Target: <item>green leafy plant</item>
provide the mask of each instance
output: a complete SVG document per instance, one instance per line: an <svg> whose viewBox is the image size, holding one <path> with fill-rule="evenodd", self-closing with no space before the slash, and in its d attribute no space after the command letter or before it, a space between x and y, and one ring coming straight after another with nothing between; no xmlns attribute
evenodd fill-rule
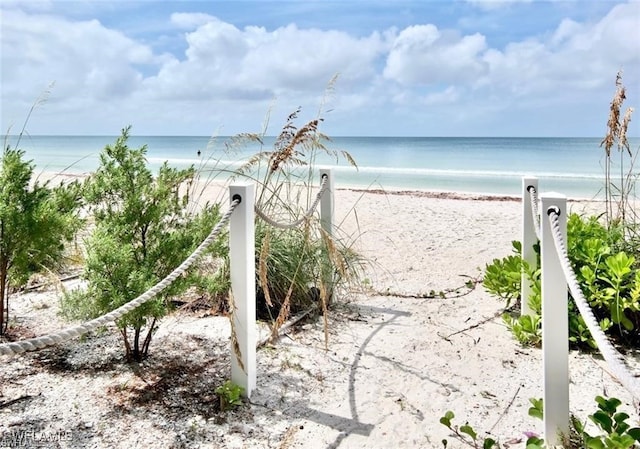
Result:
<svg viewBox="0 0 640 449"><path fill-rule="evenodd" d="M515 317L510 314L506 313L503 316L503 320L510 329L518 342L525 346L536 346L540 345L542 340L541 319L540 315L536 314L530 315L524 315Z"/></svg>
<svg viewBox="0 0 640 449"><path fill-rule="evenodd" d="M542 399L530 398L529 401L531 404L531 406L528 410L528 415L541 420L543 419L543 401Z"/></svg>
<svg viewBox="0 0 640 449"><path fill-rule="evenodd" d="M452 411L448 411L440 418L439 422L453 432L454 436L461 442L475 449L490 449L494 448L499 449L501 446L498 440L496 440L490 437L481 438L474 429L468 422L463 425L458 426L453 423L455 416ZM527 449L534 449L538 447L537 444L541 444L542 440L538 437L534 435L528 437L526 445ZM448 439L444 439L441 441L444 448L448 446Z"/></svg>
<svg viewBox="0 0 640 449"><path fill-rule="evenodd" d="M605 398L601 396L596 396L595 400L598 406L598 410L587 418L595 424L601 433L594 436L589 434L585 429L585 425L572 414L570 424L569 435L561 435L564 442L563 447L593 449L627 449L640 447L640 428L631 426L627 421L630 417L627 413L618 411L618 407L622 404L618 398ZM529 410L529 416L543 420L543 399L530 399L532 406Z"/></svg>
<svg viewBox="0 0 640 449"><path fill-rule="evenodd" d="M577 432L583 437L584 447L591 449L626 449L634 447L640 447L640 427L633 427L626 421L631 417L626 413L616 411L622 402L616 398L605 398L597 395L596 400L599 410L588 417L603 433L602 435L592 436L587 433L581 423L575 422L579 427L576 428Z"/></svg>
<svg viewBox="0 0 640 449"><path fill-rule="evenodd" d="M615 253L613 249L621 247L624 236L618 227L607 228L595 217L586 217L573 213L568 216L567 227L568 242L567 247L569 258L582 290L603 330L619 337L633 345L639 341L637 330L640 325L640 276L636 267L636 258L621 251ZM524 270L525 276L531 287L530 307L534 316L513 316L505 314L503 318L521 344L536 345L540 343L541 286L539 270L534 270L518 258L520 242L514 242L515 255L509 255L502 259L496 259L486 266L483 284L486 290L507 302L520 301L521 274ZM574 303L569 301L569 341L579 347L596 348L595 344L582 317L579 313Z"/></svg>
<svg viewBox="0 0 640 449"><path fill-rule="evenodd" d="M80 189L77 181L51 188L48 182L40 183L37 179L33 180L34 164L24 159L25 152L12 147L5 141L0 165L0 335L7 332L9 324L9 295L18 288L26 283L31 274L46 269L59 269L65 262L64 254L65 244L73 239L81 224L78 213L80 205Z"/></svg>
<svg viewBox="0 0 640 449"><path fill-rule="evenodd" d="M510 255L500 259L496 258L491 264L487 264L485 268L485 274L483 282L485 289L494 295L506 301L505 309L509 307L512 301L514 302L520 299L521 274L522 268L521 243L513 240L512 244L515 254Z"/></svg>
<svg viewBox="0 0 640 449"><path fill-rule="evenodd" d="M585 431L585 426L575 416L571 415L569 435L560 435L563 448L606 449L623 449L640 448L640 427L632 427L628 422L630 416L626 413L617 411L622 402L616 398L606 398L598 396L594 399L598 405L598 410L588 417L597 427L601 431L599 435L592 436ZM477 432L467 423L459 427L453 424L454 413L448 410L440 419L440 423L452 431L457 439L470 447L487 449L494 448L500 449L502 447L498 441L492 438L479 438ZM543 439L531 432L523 432L527 437L525 445L526 449L546 449ZM543 399L529 398L531 406L528 410L529 416L543 420ZM449 442L445 439L441 441L445 449Z"/></svg>
<svg viewBox="0 0 640 449"><path fill-rule="evenodd" d="M226 411L234 407L242 404L241 397L245 389L229 380L222 385L216 388L215 392L218 396L220 400L220 406L221 410Z"/></svg>
<svg viewBox="0 0 640 449"><path fill-rule="evenodd" d="M195 169L177 170L163 164L155 178L147 167L145 158L146 148L132 149L126 146L130 128L125 128L115 144L106 146L100 156L100 167L84 184L84 194L95 222L95 227L86 242L87 254L84 276L88 287L70 292L63 297L62 312L67 317L80 319L95 318L133 300L165 277L184 261L207 235L220 218L217 204L203 204L197 213L192 210L190 185L194 185L196 174ZM127 360L139 361L147 355L157 320L166 314L171 306L170 298L183 292L203 278L194 271L177 279L159 295L119 319L117 324L123 338ZM210 290L227 291L228 281L223 270L206 282ZM221 238L208 250L211 257L224 257L227 249Z"/></svg>

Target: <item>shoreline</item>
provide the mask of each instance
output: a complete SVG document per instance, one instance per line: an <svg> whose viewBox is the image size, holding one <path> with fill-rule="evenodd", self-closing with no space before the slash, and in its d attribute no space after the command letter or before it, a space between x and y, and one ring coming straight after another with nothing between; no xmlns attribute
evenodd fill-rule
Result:
<svg viewBox="0 0 640 449"><path fill-rule="evenodd" d="M413 196L418 197L463 200L488 201L513 201L520 202L523 197L519 194L503 194L487 192L476 192L432 189L393 187L385 187L365 188L359 185L353 184L340 184L335 186L337 191L349 191L357 193L381 195ZM76 179L81 180L91 175L92 172L78 173L43 171L36 175L37 180L43 178L48 181L58 178L67 179ZM567 196L567 201L577 203L604 203L604 199L595 198ZM207 188L211 186L216 186L219 190L228 185L228 181L215 180L207 181ZM204 183L201 179L199 182Z"/></svg>
<svg viewBox="0 0 640 449"><path fill-rule="evenodd" d="M330 152L338 152L337 159L320 151L314 161L315 168L332 168L336 182L341 186L365 189L382 187L387 190L425 190L483 196L518 196L521 190L520 179L524 176L539 177L541 190L564 193L568 198L598 200L602 192L604 176L601 166L600 140L593 138L463 138L436 138L424 137L410 138L400 137L348 137L341 143L342 137L328 145ZM148 145L147 162L154 172L162 162L168 161L173 168L186 168L193 165L197 169L215 170L221 167L233 168L259 150L271 150L272 137L268 137L261 145L240 145L230 150L219 142L212 147L195 136L140 136L133 134L129 143L133 147ZM52 136L33 136L33 140L28 142L27 157L33 158L37 170L58 172L67 171L84 175L97 168L99 151L113 140L104 141L95 136L67 136L63 139ZM341 156L340 152L348 152L355 160L355 167Z"/></svg>
<svg viewBox="0 0 640 449"><path fill-rule="evenodd" d="M499 201L521 202L523 198L519 195L504 195L488 193L478 193L428 190L406 190L400 189L396 190L376 189L362 189L354 187L337 188L337 189L361 193L369 193L377 195L385 195L408 196L437 199L447 199L465 201ZM604 204L604 200L575 197L567 197L567 203L590 204Z"/></svg>

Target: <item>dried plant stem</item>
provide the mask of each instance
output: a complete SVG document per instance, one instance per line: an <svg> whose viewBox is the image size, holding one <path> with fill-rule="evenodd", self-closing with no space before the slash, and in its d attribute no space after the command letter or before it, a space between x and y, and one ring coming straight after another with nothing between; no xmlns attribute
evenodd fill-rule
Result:
<svg viewBox="0 0 640 449"><path fill-rule="evenodd" d="M628 108L622 116L621 112L626 96L626 91L622 81L622 72L618 72L616 76L616 90L610 105L610 110L607 122L607 133L599 145L605 149L605 161L604 165L605 175L605 204L607 225L622 224L628 231L628 215L630 202L629 200L635 184L635 177L633 173L633 156L627 136L628 128L634 108ZM613 165L612 150L615 146L619 153L619 180L614 181L612 169ZM632 159L629 167L625 167L625 159L628 155Z"/></svg>

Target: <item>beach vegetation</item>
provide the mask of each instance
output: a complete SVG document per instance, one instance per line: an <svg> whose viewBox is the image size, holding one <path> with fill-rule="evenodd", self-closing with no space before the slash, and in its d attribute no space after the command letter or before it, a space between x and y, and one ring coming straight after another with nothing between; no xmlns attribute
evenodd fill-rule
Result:
<svg viewBox="0 0 640 449"><path fill-rule="evenodd" d="M33 273L45 271L62 271L67 261L65 254L65 243L72 242L81 223L79 212L81 203L80 188L78 182L61 183L57 186L51 186L49 181L41 182L34 175L34 163L25 159L25 152L10 145L5 138L0 165L0 336L8 332L10 319L9 308L9 295L25 284ZM22 136L22 131L17 140L16 147Z"/></svg>
<svg viewBox="0 0 640 449"><path fill-rule="evenodd" d="M624 236L618 227L607 228L597 217L587 217L571 212L567 222L567 250L576 278L602 329L628 346L637 345L640 341L637 330L640 326L640 272L634 268L636 262L635 257L617 249L621 247ZM521 242L514 242L514 254L487 264L483 284L486 290L492 294L507 301L507 307L512 300L520 301L521 273L525 273L526 281L530 283L532 293L529 302L533 316L516 316L506 313L502 317L517 339L523 344L538 345L541 341L541 287L540 270L529 267L519 256ZM569 340L574 346L595 349L596 345L589 332L587 326L573 301L569 301Z"/></svg>
<svg viewBox="0 0 640 449"><path fill-rule="evenodd" d="M627 136L627 131L633 109L629 108L622 114L622 106L626 96L620 72L616 78L616 91L612 101L607 125L608 131L601 144L605 149L605 211L600 215L587 216L571 213L567 220L567 253L577 280L602 330L613 336L624 346L635 346L640 344L640 291L640 239L638 218L635 206L635 184L637 177L634 168L635 155L631 151ZM538 345L540 341L541 286L539 269L533 270L521 258L521 242L514 242L514 254L493 261L485 267L484 287L492 294L507 301L520 300L521 273L525 273L525 277L532 289L529 306L535 315L529 317L504 314L504 320L520 343ZM574 346L595 349L596 345L584 321L573 301L569 301L569 340ZM620 158L614 161L613 148L618 150ZM536 249L539 264L539 244Z"/></svg>
<svg viewBox="0 0 640 449"><path fill-rule="evenodd" d="M220 409L223 411L227 411L234 407L238 406L242 404L242 395L244 391L244 388L230 381L226 381L224 384L216 388L215 393L219 397L220 403Z"/></svg>
<svg viewBox="0 0 640 449"><path fill-rule="evenodd" d="M86 265L83 276L87 286L66 293L62 299L61 310L66 317L76 319L92 319L109 312L133 300L163 279L184 261L204 239L219 220L220 216L218 204L202 204L197 211L193 208L191 195L197 174L193 168L178 170L163 164L155 177L146 164L146 146L136 149L127 146L130 128L124 128L114 144L106 146L100 155L99 168L83 183L83 195L93 220L93 228L86 240ZM228 291L228 277L225 270L204 274L193 270L177 279L160 294L117 320L128 360L139 361L146 357L157 323L172 307L171 298L184 292L189 287L195 285L208 289L211 294ZM208 257L216 259L225 258L227 245L222 237L208 249Z"/></svg>
<svg viewBox="0 0 640 449"><path fill-rule="evenodd" d="M629 423L630 415L618 409L622 402L615 397L607 398L600 396L596 396L595 401L597 405L596 411L587 417L588 421L595 426L596 434L589 430L586 421L580 421L573 413L570 417L568 435L560 434L558 439L562 442L561 447L569 449L630 449L640 447L640 427L634 427ZM481 437L474 428L467 423L459 426L454 423L455 414L451 411L447 411L440 419L440 423L452 431L454 436L457 440L470 447L488 449L493 448L497 449L510 447L507 445L501 445L499 441L491 437ZM522 434L527 437L525 445L526 449L543 449L547 448L542 437L533 432L526 431ZM528 411L529 416L543 420L543 399L529 398L531 405ZM449 440L443 438L442 443L446 449Z"/></svg>
<svg viewBox="0 0 640 449"><path fill-rule="evenodd" d="M635 163L640 149L632 150L627 135L628 129L634 109L630 107L623 111L626 97L626 89L622 81L622 71L616 74L615 84L616 88L610 106L607 124L607 132L600 145L604 150L604 161L605 183L604 187L605 199L605 218L608 226L622 226L628 241L633 242L637 248L639 241L639 217L635 205L637 199L636 184L639 175L636 168Z"/></svg>
<svg viewBox="0 0 640 449"><path fill-rule="evenodd" d="M300 126L296 124L301 110L297 109L287 117L271 149L264 145L268 121L261 133L238 135L234 141L236 145L246 142L259 143L260 149L236 170L232 179L247 179L256 184L256 209L269 218L271 224L258 216L255 225L256 293L258 318L271 322L274 337L289 316L312 309L325 317L333 297L340 291L345 292L348 286L360 284L365 261L353 248L355 239L341 231L340 223L334 223L330 229L323 225L317 201L318 189L321 179L317 166L318 156L323 155L335 161L344 160L353 167L357 164L347 152L329 149L330 138L318 129L324 119L319 117L311 119Z"/></svg>
<svg viewBox="0 0 640 449"><path fill-rule="evenodd" d="M493 294L506 302L505 308L509 308L511 304L518 301L520 294L521 272L523 262L521 256L521 244L517 241L512 241L514 254L498 259L494 259L493 263L486 265L483 286Z"/></svg>

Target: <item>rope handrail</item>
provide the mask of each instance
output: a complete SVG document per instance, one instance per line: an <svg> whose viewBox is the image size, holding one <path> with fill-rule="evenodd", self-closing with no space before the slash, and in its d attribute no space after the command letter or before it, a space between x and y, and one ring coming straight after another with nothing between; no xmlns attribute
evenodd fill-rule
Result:
<svg viewBox="0 0 640 449"><path fill-rule="evenodd" d="M39 350L78 337L118 319L153 298L165 289L188 270L202 255L216 239L222 229L228 222L233 212L241 200L234 197L228 209L210 233L193 252L193 253L168 275L154 286L136 298L114 310L104 315L84 323L67 328L57 332L38 337L8 343L0 344L0 355L15 355L29 351Z"/></svg>
<svg viewBox="0 0 640 449"><path fill-rule="evenodd" d="M302 217L290 223L280 223L271 218L256 205L254 208L256 215L273 227L281 229L291 229L296 227L303 223L305 220L309 219L319 204L328 184L328 176L323 173L321 180L320 189L314 201Z"/></svg>
<svg viewBox="0 0 640 449"><path fill-rule="evenodd" d="M539 202L536 187L532 185L527 186L527 190L530 196L530 200L532 212L532 216L534 217L534 229L536 236L540 241L541 235L540 229L541 231L540 215L538 205Z"/></svg>
<svg viewBox="0 0 640 449"><path fill-rule="evenodd" d="M555 246L560 258L560 264L576 305L586 324L603 357L620 383L631 393L637 403L640 398L640 380L632 375L624 362L624 358L613 346L600 327L580 287L568 257L568 252L560 229L559 214L559 209L551 207L547 212Z"/></svg>

